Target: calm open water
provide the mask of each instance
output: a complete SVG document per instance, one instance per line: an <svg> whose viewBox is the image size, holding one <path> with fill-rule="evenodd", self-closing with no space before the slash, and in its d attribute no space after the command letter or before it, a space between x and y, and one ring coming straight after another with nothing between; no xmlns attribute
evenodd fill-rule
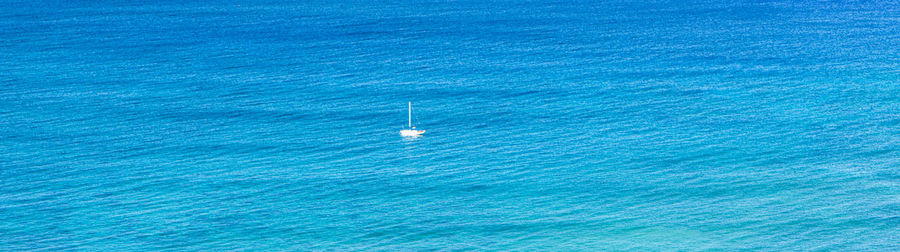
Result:
<svg viewBox="0 0 900 252"><path fill-rule="evenodd" d="M203 250L207 249L304 250L482 249L491 250L665 250L674 249L899 250L900 240L900 4L887 2L689 1L622 2L574 1L302 1L295 3L254 0L226 2L134 1L4 1L0 2L0 250ZM406 102L412 100L419 126L429 131L423 138L404 139L397 133L406 124Z"/></svg>

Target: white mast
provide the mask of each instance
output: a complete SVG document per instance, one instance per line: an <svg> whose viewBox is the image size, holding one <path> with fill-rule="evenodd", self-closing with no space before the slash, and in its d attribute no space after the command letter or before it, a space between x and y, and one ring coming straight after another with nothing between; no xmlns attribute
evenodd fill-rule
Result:
<svg viewBox="0 0 900 252"><path fill-rule="evenodd" d="M411 128L411 100L408 105L408 120L409 124L408 127Z"/></svg>

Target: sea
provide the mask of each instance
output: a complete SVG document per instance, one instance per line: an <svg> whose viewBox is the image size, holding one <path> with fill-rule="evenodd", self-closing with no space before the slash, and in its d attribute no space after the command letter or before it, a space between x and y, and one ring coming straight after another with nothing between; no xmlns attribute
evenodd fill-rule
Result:
<svg viewBox="0 0 900 252"><path fill-rule="evenodd" d="M212 1L0 0L0 251L369 251L560 251L779 250L900 251L900 4L896 1L653 1L537 0ZM401 137L398 132L407 126L410 101L414 127L428 131L421 137Z"/></svg>

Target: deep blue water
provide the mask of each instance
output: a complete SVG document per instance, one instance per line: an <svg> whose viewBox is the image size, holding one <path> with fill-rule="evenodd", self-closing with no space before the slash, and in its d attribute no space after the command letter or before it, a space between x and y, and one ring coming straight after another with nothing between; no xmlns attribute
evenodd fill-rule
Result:
<svg viewBox="0 0 900 252"><path fill-rule="evenodd" d="M230 2L86 1L0 2L0 250L202 250L206 249L309 250L483 249L488 250L668 250L673 249L900 250L900 4L887 2L686 1L626 2L568 1L303 1L296 3L251 0ZM406 102L412 100L419 126L429 131L423 138L401 138L398 133L406 124Z"/></svg>

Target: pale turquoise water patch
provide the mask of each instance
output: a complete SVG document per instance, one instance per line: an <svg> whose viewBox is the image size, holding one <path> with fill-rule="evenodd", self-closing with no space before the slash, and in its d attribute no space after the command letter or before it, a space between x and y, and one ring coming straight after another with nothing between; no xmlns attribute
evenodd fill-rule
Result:
<svg viewBox="0 0 900 252"><path fill-rule="evenodd" d="M161 2L105 3L99 2L0 2L0 200L0 250L202 250L206 249L313 250L477 249L488 250L660 250L678 249L897 250L900 221L900 91L900 6L891 3L697 2L652 2L638 3L574 1L280 3L275 1L173 3ZM429 131L423 138L403 139L397 133L406 123L406 101L413 101L420 125Z"/></svg>

